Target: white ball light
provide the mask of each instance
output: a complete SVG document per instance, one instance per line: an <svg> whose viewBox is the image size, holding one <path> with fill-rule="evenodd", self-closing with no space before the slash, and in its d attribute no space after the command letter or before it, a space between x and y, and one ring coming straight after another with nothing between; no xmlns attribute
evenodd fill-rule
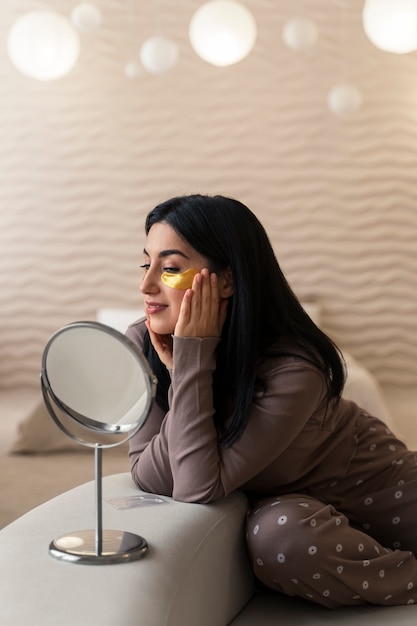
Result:
<svg viewBox="0 0 417 626"><path fill-rule="evenodd" d="M50 11L33 11L23 15L16 20L9 31L7 42L7 52L12 63L21 73L29 77L45 81L57 79L67 74L73 68L77 61L80 53L80 43L79 36L67 18Z"/></svg>
<svg viewBox="0 0 417 626"><path fill-rule="evenodd" d="M363 99L361 92L354 86L349 84L340 84L333 87L328 94L328 106L331 111L337 115L342 117L350 115L358 111L362 105Z"/></svg>
<svg viewBox="0 0 417 626"><path fill-rule="evenodd" d="M307 50L315 44L318 38L318 29L315 23L311 20L304 18L294 18L287 21L284 25L282 33L284 43L289 48L295 51L300 52Z"/></svg>
<svg viewBox="0 0 417 626"><path fill-rule="evenodd" d="M71 20L73 24L77 29L79 31L83 33L88 33L94 31L101 25L103 17L102 12L98 6L92 3L82 3L75 6L71 12Z"/></svg>
<svg viewBox="0 0 417 626"><path fill-rule="evenodd" d="M189 38L194 51L205 61L219 67L232 65L240 61L248 55L254 46L257 35L257 28L255 20L250 11L244 6L234 0L212 0L203 5L194 13L189 26Z"/></svg>
<svg viewBox="0 0 417 626"><path fill-rule="evenodd" d="M363 24L366 35L375 46L385 51L400 54L412 52L417 49L417 0L366 0L363 10Z"/></svg>
<svg viewBox="0 0 417 626"><path fill-rule="evenodd" d="M178 47L176 43L170 39L159 36L155 36L147 39L143 44L140 51L140 59L145 69L152 74L162 74L167 72L175 66L179 57Z"/></svg>

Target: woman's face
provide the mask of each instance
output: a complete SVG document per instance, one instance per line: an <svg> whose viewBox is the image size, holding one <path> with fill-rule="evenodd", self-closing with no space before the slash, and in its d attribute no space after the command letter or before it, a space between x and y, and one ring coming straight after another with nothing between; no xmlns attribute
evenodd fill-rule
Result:
<svg viewBox="0 0 417 626"><path fill-rule="evenodd" d="M201 255L181 238L170 225L164 222L155 223L150 229L147 238L144 251L144 264L145 274L139 288L144 296L145 312L153 332L162 335L173 334L178 319L181 303L186 290L166 286L160 276L165 272L176 274L182 273L191 268L200 270L208 266L207 259Z"/></svg>

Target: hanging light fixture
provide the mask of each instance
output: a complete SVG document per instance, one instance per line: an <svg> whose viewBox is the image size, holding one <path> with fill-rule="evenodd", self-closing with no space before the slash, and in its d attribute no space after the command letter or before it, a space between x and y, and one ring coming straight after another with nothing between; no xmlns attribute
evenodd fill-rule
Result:
<svg viewBox="0 0 417 626"><path fill-rule="evenodd" d="M96 30L100 27L103 18L101 9L96 5L92 3L81 3L74 7L71 12L71 21L78 31L84 33L90 33Z"/></svg>
<svg viewBox="0 0 417 626"><path fill-rule="evenodd" d="M15 67L23 74L29 77L44 81L57 79L69 73L76 63L80 52L80 42L78 34L67 18L51 11L33 11L20 16L13 24L8 34L7 45L8 56Z"/></svg>
<svg viewBox="0 0 417 626"><path fill-rule="evenodd" d="M140 59L144 67L149 73L156 74L162 74L167 72L175 66L179 57L178 46L174 41L166 37L160 36L154 36L147 39L141 47L140 54Z"/></svg>
<svg viewBox="0 0 417 626"><path fill-rule="evenodd" d="M360 89L350 82L346 77L348 73L348 55L350 47L348 27L349 23L348 18L348 0L342 0L340 6L340 69L341 79L329 91L327 97L327 103L328 107L332 113L340 117L347 117L355 113L361 108L363 101L363 97Z"/></svg>
<svg viewBox="0 0 417 626"><path fill-rule="evenodd" d="M318 29L315 23L310 19L302 17L297 17L289 20L285 23L282 31L283 41L288 48L297 52L302 52L309 49L314 46L318 38Z"/></svg>
<svg viewBox="0 0 417 626"><path fill-rule="evenodd" d="M363 10L363 24L366 35L374 45L382 50L393 53L402 54L411 52L417 49L417 0L366 0Z"/></svg>
<svg viewBox="0 0 417 626"><path fill-rule="evenodd" d="M256 21L250 11L240 3L234 0L212 0L202 5L194 14L189 25L189 38L194 51L204 60L216 66L222 67L231 65L240 61L248 55L255 44L257 33Z"/></svg>
<svg viewBox="0 0 417 626"><path fill-rule="evenodd" d="M360 91L356 86L346 83L342 83L334 86L329 92L327 100L328 106L331 112L341 117L345 117L357 112L362 107L363 97Z"/></svg>
<svg viewBox="0 0 417 626"><path fill-rule="evenodd" d="M179 59L179 49L177 43L172 39L162 35L161 20L159 4L159 0L154 0L153 3L155 26L155 34L145 40L140 49L139 57L144 68L151 74L163 74L171 70L177 63Z"/></svg>

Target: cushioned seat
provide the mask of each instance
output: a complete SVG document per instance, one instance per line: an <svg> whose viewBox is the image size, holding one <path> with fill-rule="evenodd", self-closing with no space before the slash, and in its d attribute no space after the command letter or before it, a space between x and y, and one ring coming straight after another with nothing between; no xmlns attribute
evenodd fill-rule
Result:
<svg viewBox="0 0 417 626"><path fill-rule="evenodd" d="M116 626L225 626L252 596L253 582L246 559L243 536L243 524L246 508L246 498L239 492L213 506L179 503L165 497L165 503L123 508L132 504L131 498L141 494L133 484L128 473L103 478L103 528L127 531L144 536L149 544L149 552L139 561L113 565L88 565L62 562L47 554L51 540L67 532L94 528L94 483L88 483L65 493L34 509L0 531L0 601L2 626L96 626Z"/></svg>
<svg viewBox="0 0 417 626"><path fill-rule="evenodd" d="M88 483L65 493L34 509L0 531L0 581L1 624L5 626L75 626L228 626L322 625L329 623L341 626L391 626L414 625L417 620L417 606L381 607L353 607L332 611L298 599L284 597L276 593L253 592L253 581L248 564L243 533L243 528L247 503L244 494L235 493L220 502L208 505L180 503L164 497L161 504L147 502L134 506L142 494L133 484L128 473L108 477L103 480L103 496L104 528L127 531L143 535L149 543L149 552L139 561L114 565L86 565L63 562L48 555L48 547L51 540L67 532L94 527L94 483Z"/></svg>

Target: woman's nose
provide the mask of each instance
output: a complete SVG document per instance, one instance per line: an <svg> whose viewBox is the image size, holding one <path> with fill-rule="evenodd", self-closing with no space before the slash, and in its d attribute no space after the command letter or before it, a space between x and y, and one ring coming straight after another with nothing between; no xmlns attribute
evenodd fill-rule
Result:
<svg viewBox="0 0 417 626"><path fill-rule="evenodd" d="M145 273L141 281L139 288L142 293L151 293L149 292L155 293L159 289L158 284L153 272L149 270L145 272Z"/></svg>

